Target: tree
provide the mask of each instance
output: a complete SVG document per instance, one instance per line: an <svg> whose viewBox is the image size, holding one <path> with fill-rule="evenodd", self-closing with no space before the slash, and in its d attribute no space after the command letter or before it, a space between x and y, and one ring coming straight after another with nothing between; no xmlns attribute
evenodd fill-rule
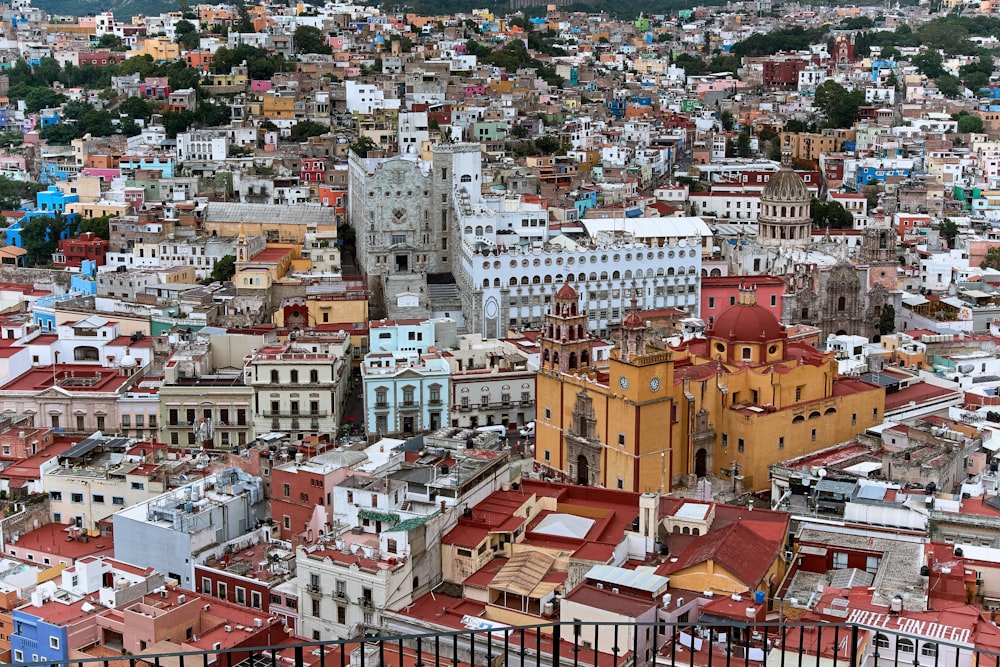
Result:
<svg viewBox="0 0 1000 667"><path fill-rule="evenodd" d="M553 137L545 136L539 136L533 142L538 153L544 155L551 155L557 152L561 147L559 141Z"/></svg>
<svg viewBox="0 0 1000 667"><path fill-rule="evenodd" d="M910 62L914 66L925 76L929 78L937 78L945 74L942 57L936 50L929 49L911 58Z"/></svg>
<svg viewBox="0 0 1000 667"><path fill-rule="evenodd" d="M17 181L0 175L0 210L10 211L20 208L23 199L33 199L38 192L44 190L45 186L38 183L27 181Z"/></svg>
<svg viewBox="0 0 1000 667"><path fill-rule="evenodd" d="M323 135L329 131L329 126L309 120L303 120L292 126L290 133L291 139L295 141L302 141L311 137Z"/></svg>
<svg viewBox="0 0 1000 667"><path fill-rule="evenodd" d="M366 158L369 152L376 150L378 147L374 140L365 135L363 135L350 145L350 151L359 157Z"/></svg>
<svg viewBox="0 0 1000 667"><path fill-rule="evenodd" d="M946 218L938 224L938 230L941 237L943 239L947 242L949 248L955 248L955 240L959 230L958 225L950 219Z"/></svg>
<svg viewBox="0 0 1000 667"><path fill-rule="evenodd" d="M326 42L324 33L318 28L308 25L300 25L295 28L293 35L293 41L295 52L305 54L309 53L328 54L332 53L332 49Z"/></svg>
<svg viewBox="0 0 1000 667"><path fill-rule="evenodd" d="M735 126L735 119L733 115L730 111L726 110L721 113L720 119L720 123L724 131L728 132L733 130Z"/></svg>
<svg viewBox="0 0 1000 667"><path fill-rule="evenodd" d="M97 44L98 48L103 48L115 50L121 49L123 45L121 38L116 35L107 32L106 34L102 35Z"/></svg>
<svg viewBox="0 0 1000 667"><path fill-rule="evenodd" d="M189 111L166 111L162 117L162 122L168 138L176 138L178 133L186 132L195 121L195 117L193 113Z"/></svg>
<svg viewBox="0 0 1000 667"><path fill-rule="evenodd" d="M80 136L77 125L68 123L59 123L43 127L39 133L40 138L53 145L67 145Z"/></svg>
<svg viewBox="0 0 1000 667"><path fill-rule="evenodd" d="M954 98L958 96L961 90L961 85L959 81L956 77L946 74L935 79L935 84L943 96L950 98Z"/></svg>
<svg viewBox="0 0 1000 667"><path fill-rule="evenodd" d="M219 259L213 267L210 278L203 281L203 284L210 284L214 282L225 282L231 280L236 270L234 255L226 255Z"/></svg>
<svg viewBox="0 0 1000 667"><path fill-rule="evenodd" d="M882 308L879 319L878 328L879 335L881 336L894 333L896 328L895 321L896 315L894 307L892 304L887 304Z"/></svg>
<svg viewBox="0 0 1000 667"><path fill-rule="evenodd" d="M119 113L127 115L134 119L140 118L147 119L151 116L155 109L155 104L139 97L129 97L120 104L117 109Z"/></svg>
<svg viewBox="0 0 1000 667"><path fill-rule="evenodd" d="M857 116L858 109L864 102L864 93L860 91L850 91L831 79L818 86L814 98L814 105L821 110L827 119L827 126L835 128L848 128L852 126Z"/></svg>
<svg viewBox="0 0 1000 667"><path fill-rule="evenodd" d="M996 270L1000 270L1000 247L992 247L987 250L986 258L980 265L981 268L988 268Z"/></svg>
<svg viewBox="0 0 1000 667"><path fill-rule="evenodd" d="M82 220L79 224L79 232L82 234L87 232L91 232L103 239L108 240L110 239L109 223L112 216L108 215L99 217Z"/></svg>
<svg viewBox="0 0 1000 667"><path fill-rule="evenodd" d="M22 228L21 235L23 246L27 253L26 258L29 265L34 266L51 264L52 255L57 248L59 239L66 226L64 219L47 216L38 216L30 219Z"/></svg>
<svg viewBox="0 0 1000 667"><path fill-rule="evenodd" d="M959 116L956 130L960 133L982 133L984 128L983 120L980 116L969 114L963 111Z"/></svg>
<svg viewBox="0 0 1000 667"><path fill-rule="evenodd" d="M813 197L810 204L810 215L814 226L819 228L840 229L852 229L854 221L852 214L845 209L839 202L833 201L822 201Z"/></svg>
<svg viewBox="0 0 1000 667"><path fill-rule="evenodd" d="M744 128L744 130L740 132L737 139L736 152L738 157L745 158L750 157L751 149L751 142L748 130Z"/></svg>
<svg viewBox="0 0 1000 667"><path fill-rule="evenodd" d="M67 101L67 97L49 88L39 88L31 88L23 97L25 103L26 109L29 113L34 113L46 108L55 108ZM18 97L11 93L10 97Z"/></svg>

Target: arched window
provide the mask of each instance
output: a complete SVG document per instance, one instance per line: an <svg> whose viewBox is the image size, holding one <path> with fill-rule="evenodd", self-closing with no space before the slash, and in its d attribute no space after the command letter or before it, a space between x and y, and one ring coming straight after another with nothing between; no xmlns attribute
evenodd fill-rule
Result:
<svg viewBox="0 0 1000 667"><path fill-rule="evenodd" d="M90 346L81 346L74 349L74 361L99 361L99 352L98 348Z"/></svg>
<svg viewBox="0 0 1000 667"><path fill-rule="evenodd" d="M875 645L878 650L888 650L890 647L890 643L888 638L885 634L879 633L875 635Z"/></svg>
<svg viewBox="0 0 1000 667"><path fill-rule="evenodd" d="M825 409L824 415L833 415L837 413L837 412L836 408L832 407Z"/></svg>
<svg viewBox="0 0 1000 667"><path fill-rule="evenodd" d="M299 377L298 370L291 370L290 373L290 383L295 384L299 383Z"/></svg>
<svg viewBox="0 0 1000 667"><path fill-rule="evenodd" d="M838 311L845 311L846 309L846 297L844 296L840 296L837 301L838 307Z"/></svg>
<svg viewBox="0 0 1000 667"><path fill-rule="evenodd" d="M897 652L902 653L910 654L914 653L914 644L912 640L900 636L897 640Z"/></svg>
<svg viewBox="0 0 1000 667"><path fill-rule="evenodd" d="M937 644L932 642L924 642L921 646L921 655L926 657L935 658L938 651Z"/></svg>
<svg viewBox="0 0 1000 667"><path fill-rule="evenodd" d="M821 414L817 411L816 411L809 413L809 419L815 419L820 418Z"/></svg>
<svg viewBox="0 0 1000 667"><path fill-rule="evenodd" d="M805 421L805 418L801 415L799 415L794 417L792 422L793 424L797 424L801 423Z"/></svg>

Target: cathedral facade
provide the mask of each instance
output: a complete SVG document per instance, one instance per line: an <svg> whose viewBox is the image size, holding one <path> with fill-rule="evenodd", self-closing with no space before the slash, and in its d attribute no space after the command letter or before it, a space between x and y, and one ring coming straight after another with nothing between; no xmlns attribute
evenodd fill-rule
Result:
<svg viewBox="0 0 1000 667"><path fill-rule="evenodd" d="M768 467L776 462L810 453L849 439L882 420L884 389L839 375L834 357L801 342L791 341L773 313L756 302L756 292L749 283L741 290L738 302L721 313L706 334L670 348L656 338L634 308L622 319L618 343L607 362L596 365L590 348L593 343L576 292L566 284L556 293L541 339L541 367L536 380L536 463L543 474L575 483L644 492L667 492L676 486L692 486L700 478L738 474L741 489L762 490L769 486Z"/></svg>

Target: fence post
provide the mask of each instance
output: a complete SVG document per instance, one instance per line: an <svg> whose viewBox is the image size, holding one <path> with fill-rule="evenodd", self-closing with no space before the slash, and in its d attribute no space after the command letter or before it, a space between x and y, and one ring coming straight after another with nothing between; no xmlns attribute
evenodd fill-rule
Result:
<svg viewBox="0 0 1000 667"><path fill-rule="evenodd" d="M851 626L850 641L851 641L850 652L850 667L860 667L859 662L858 647L859 629L856 624Z"/></svg>
<svg viewBox="0 0 1000 667"><path fill-rule="evenodd" d="M561 660L561 623L557 622L553 628L553 638L552 661L552 667L559 667Z"/></svg>

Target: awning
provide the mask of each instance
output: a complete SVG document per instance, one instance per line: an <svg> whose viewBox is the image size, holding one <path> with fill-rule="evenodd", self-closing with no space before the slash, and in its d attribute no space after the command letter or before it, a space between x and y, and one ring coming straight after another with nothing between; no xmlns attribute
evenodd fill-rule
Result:
<svg viewBox="0 0 1000 667"><path fill-rule="evenodd" d="M359 518L385 523L398 524L401 520L398 514L385 512L381 512L373 510L361 509L358 514Z"/></svg>

